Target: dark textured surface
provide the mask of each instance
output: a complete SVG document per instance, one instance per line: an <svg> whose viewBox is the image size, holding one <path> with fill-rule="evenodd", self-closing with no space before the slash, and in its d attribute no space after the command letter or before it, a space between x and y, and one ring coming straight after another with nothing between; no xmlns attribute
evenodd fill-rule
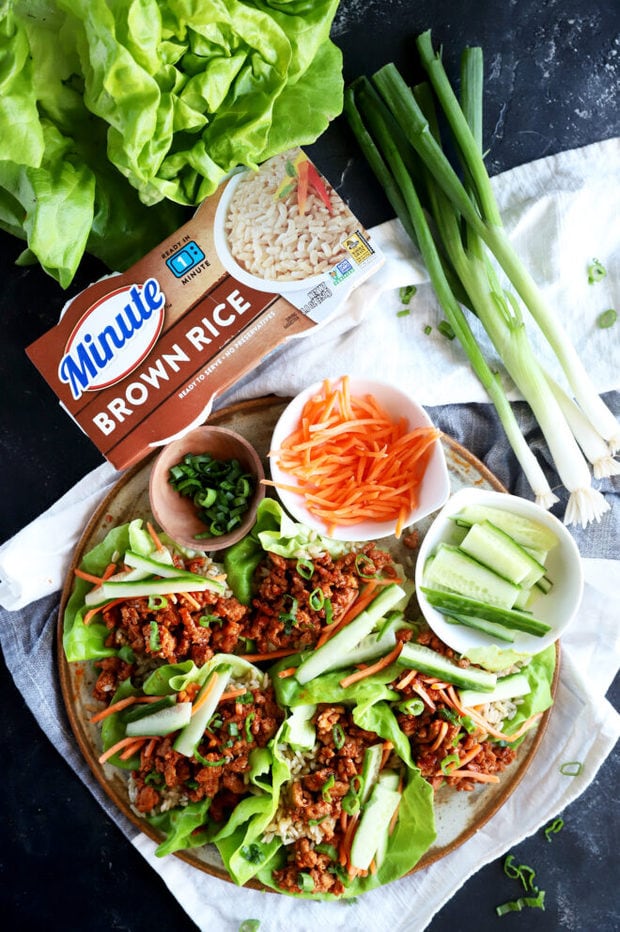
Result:
<svg viewBox="0 0 620 932"><path fill-rule="evenodd" d="M412 38L427 27L442 45L449 73L457 74L459 53L465 44L480 44L485 51L486 77L485 145L492 174L559 151L619 134L620 8L616 0L588 4L574 0L483 0L396 2L354 0L342 3L334 25L334 37L344 51L345 78L350 79L394 59L412 81L421 76L413 67ZM0 911L5 929L34 930L58 908L61 925L71 930L190 930L195 928L158 878L116 828L43 735L3 666L0 672L3 777L0 860ZM0 351L0 472L4 494L0 517L0 541L5 540L54 501L102 459L60 409L53 395L28 362L23 349L53 324L65 299L104 271L96 262L86 262L66 295L39 270L13 267L22 245L4 235L0 237L2 347ZM549 843L542 832L515 848L515 858L536 868L538 884L546 890L546 908L497 918L494 905L519 895L517 883L503 875L501 861L485 867L460 890L431 923L429 931L494 929L604 931L618 928L616 828L618 757L607 760L589 790L563 814L565 829ZM338 120L309 152L369 227L392 215L355 150L344 121Z"/></svg>

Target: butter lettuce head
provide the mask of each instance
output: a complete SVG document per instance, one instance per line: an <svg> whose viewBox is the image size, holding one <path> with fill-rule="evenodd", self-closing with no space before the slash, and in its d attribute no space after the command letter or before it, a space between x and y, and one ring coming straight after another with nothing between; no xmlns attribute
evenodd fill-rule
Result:
<svg viewBox="0 0 620 932"><path fill-rule="evenodd" d="M338 0L201 0L52 0L16 0L3 5L0 15L0 127L0 227L28 242L21 261L37 261L65 287L70 283L85 250L119 271L128 267L182 223L184 206L194 206L213 193L226 174L239 165L254 167L280 151L314 142L343 107L342 55L328 37Z"/></svg>

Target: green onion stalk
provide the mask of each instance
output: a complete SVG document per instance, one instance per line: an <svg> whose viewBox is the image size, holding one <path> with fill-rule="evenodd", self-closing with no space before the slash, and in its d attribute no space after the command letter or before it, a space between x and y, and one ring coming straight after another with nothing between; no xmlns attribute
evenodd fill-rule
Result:
<svg viewBox="0 0 620 932"><path fill-rule="evenodd" d="M490 369L467 322L463 306L478 317L514 383L531 408L542 431L561 480L570 493L564 522L584 525L599 519L609 506L602 495L592 487L587 459L592 464L595 478L618 474L620 467L612 457L620 446L620 425L594 389L580 359L508 240L482 156L482 50L466 49L462 58L461 104L455 96L440 59L434 52L428 31L416 41L431 84L411 90L391 62L378 71L371 80L357 79L345 94L345 112L357 140L403 225L421 252L432 285L448 321L495 406L510 443L539 504L549 509L557 500L543 472L522 435L497 374ZM521 306L528 310L551 346L573 392L574 400L549 377L533 354ZM463 182L447 159L441 144L431 87L446 117L462 168ZM500 285L495 266L501 267L513 291Z"/></svg>

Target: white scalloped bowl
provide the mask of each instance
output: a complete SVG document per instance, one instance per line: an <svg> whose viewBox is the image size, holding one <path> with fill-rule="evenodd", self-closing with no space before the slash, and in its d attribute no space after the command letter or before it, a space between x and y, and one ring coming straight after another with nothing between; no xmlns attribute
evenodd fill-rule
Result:
<svg viewBox="0 0 620 932"><path fill-rule="evenodd" d="M350 376L350 393L352 397L371 394L375 397L383 409L394 419L405 416L410 430L419 426L434 426L423 407L403 391L386 383ZM449 477L442 442L436 441L420 487L418 506L408 515L404 528L408 528L439 509L447 499L450 490ZM273 453L279 449L283 442L297 427L301 412L307 400L322 389L323 381L313 384L297 395L284 410L277 423L272 436L270 462L271 477L275 483L297 486L298 481L280 468ZM335 539L357 542L375 540L395 535L396 522L363 521L356 524L338 527L330 536ZM305 507L303 495L280 488L276 484L276 491L283 506L290 515L298 521L322 534L326 533L326 524Z"/></svg>
<svg viewBox="0 0 620 932"><path fill-rule="evenodd" d="M529 500L505 493L466 487L450 497L433 522L422 542L417 559L415 574L416 596L421 611L429 625L441 640L455 651L466 654L472 649L485 648L493 646L530 655L541 651L559 639L577 615L583 592L583 568L578 548L569 531L555 516ZM444 615L430 604L422 591L425 562L440 542L457 543L459 539L459 529L452 519L465 505L483 505L497 507L535 520L555 533L558 543L549 553L546 563L547 574L554 584L549 593L539 596L532 608L533 615L551 626L551 630L541 638L516 630L514 643L502 642L480 631L447 621Z"/></svg>

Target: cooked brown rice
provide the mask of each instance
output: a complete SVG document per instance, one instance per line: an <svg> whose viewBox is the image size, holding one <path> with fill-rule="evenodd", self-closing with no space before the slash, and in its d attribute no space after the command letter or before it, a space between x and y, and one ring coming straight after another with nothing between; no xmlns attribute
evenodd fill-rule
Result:
<svg viewBox="0 0 620 932"><path fill-rule="evenodd" d="M349 254L341 243L358 229L357 220L327 182L324 182L332 204L332 215L311 188L308 192L306 212L300 216L295 189L282 199L275 195L286 174L286 166L296 154L287 152L265 163L258 172L247 172L238 184L231 198L225 224L225 230L230 250L237 263L248 272L264 280L281 281L299 281L325 272Z"/></svg>

